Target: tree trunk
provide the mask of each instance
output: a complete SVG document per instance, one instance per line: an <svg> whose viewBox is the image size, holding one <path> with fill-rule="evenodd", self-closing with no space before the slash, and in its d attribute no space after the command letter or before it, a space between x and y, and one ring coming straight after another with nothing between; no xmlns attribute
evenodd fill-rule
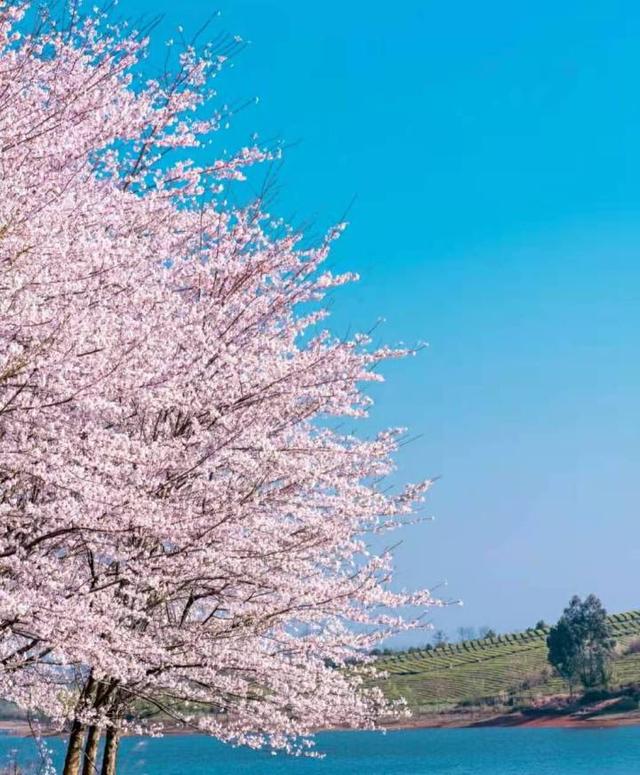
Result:
<svg viewBox="0 0 640 775"><path fill-rule="evenodd" d="M85 725L76 718L72 724L67 749L63 771L62 775L79 775L81 762L85 731ZM94 687L94 682L92 676L90 675L81 693L76 706L76 712L85 708L88 700L93 693Z"/></svg>
<svg viewBox="0 0 640 775"><path fill-rule="evenodd" d="M72 725L68 743L63 771L63 775L79 775L83 742L84 742L84 725L75 719Z"/></svg>
<svg viewBox="0 0 640 775"><path fill-rule="evenodd" d="M95 723L89 727L84 752L84 760L83 764L82 775L97 775L98 771L97 761L98 757L98 749L102 733L102 728ZM94 703L94 709L97 713L102 708L110 703L113 694L116 688L116 683L112 683L99 685L96 691Z"/></svg>
<svg viewBox="0 0 640 775"><path fill-rule="evenodd" d="M101 773L101 775L116 775L116 762L120 736L118 728L114 726L108 726L106 733L105 745Z"/></svg>
<svg viewBox="0 0 640 775"><path fill-rule="evenodd" d="M98 772L97 763L97 757L98 747L101 735L101 729L95 725L91 725L89 729L84 751L84 760L83 764L82 775L94 775Z"/></svg>

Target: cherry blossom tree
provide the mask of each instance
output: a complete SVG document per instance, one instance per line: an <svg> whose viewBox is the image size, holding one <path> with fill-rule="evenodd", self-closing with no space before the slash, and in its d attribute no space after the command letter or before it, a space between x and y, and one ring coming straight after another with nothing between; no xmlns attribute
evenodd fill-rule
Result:
<svg viewBox="0 0 640 775"><path fill-rule="evenodd" d="M268 214L263 196L241 207L228 204L225 187L243 180L248 167L273 159L274 151L249 146L233 156L211 159L210 142L229 111L217 107L214 79L243 43L226 37L200 49L185 43L171 73L145 80L146 33L109 25L105 13L81 17L75 10L64 24L43 16L33 21L25 4L3 4L0 16L0 695L46 716L70 734L64 773L95 772L100 738L106 736L102 773L114 773L119 735L125 730L154 731L149 710L230 742L294 751L307 750L313 729L328 725L373 726L382 715L399 712L374 686L367 654L381 638L419 624L423 608L439 604L426 589L415 594L391 591L392 551L375 552L370 538L414 518L428 481L395 493L386 486L402 431L385 431L370 439L340 430L345 419L366 417L371 402L362 388L381 379L377 365L412 351L372 347L367 335L337 340L326 327L325 294L356 277L329 273L322 265L342 225L311 249L297 232Z"/></svg>

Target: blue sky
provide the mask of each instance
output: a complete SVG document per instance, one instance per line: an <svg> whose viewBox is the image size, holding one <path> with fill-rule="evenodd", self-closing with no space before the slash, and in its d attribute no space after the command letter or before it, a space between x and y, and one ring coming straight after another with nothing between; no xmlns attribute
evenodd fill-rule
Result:
<svg viewBox="0 0 640 775"><path fill-rule="evenodd" d="M223 12L210 29L240 34L252 43L218 83L222 99L232 102L260 95L259 104L242 112L219 146L233 148L255 131L266 140L276 137L292 144L280 175L279 214L323 227L340 218L354 196L349 229L335 251L334 266L362 273L361 283L334 296L334 325L338 331L367 328L381 316L388 319L380 334L387 342L427 340L431 347L418 358L385 369L389 381L376 395L375 421L382 425L406 425L422 437L403 451L399 462L405 480L440 475L429 506L437 521L407 530L398 552L399 582L410 587L448 580L447 596L463 598L466 606L437 613L435 624L453 631L459 625L488 625L505 631L556 618L572 593L597 592L611 611L639 607L637 577L640 554L640 524L638 520L640 268L640 6L631 2L437 2L402 0L392 3L228 0L220 3L120 0L122 16L163 13L156 55L179 24L192 33L217 7Z"/></svg>

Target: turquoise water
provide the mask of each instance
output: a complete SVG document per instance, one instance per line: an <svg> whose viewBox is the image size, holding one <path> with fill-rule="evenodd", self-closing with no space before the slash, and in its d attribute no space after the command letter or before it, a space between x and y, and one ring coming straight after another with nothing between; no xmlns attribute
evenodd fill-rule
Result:
<svg viewBox="0 0 640 775"><path fill-rule="evenodd" d="M226 747L214 740L192 736L172 736L154 739L128 738L123 741L120 768L121 775L219 775L251 773L255 775L587 775L640 775L640 726L600 730L501 728L396 731L387 733L351 732L324 733L318 736L318 746L327 756L322 760L302 760ZM2 735L0 739L0 764L5 763L11 749L15 749L23 762L34 758L34 741ZM62 750L62 742L54 739L51 743L58 761Z"/></svg>

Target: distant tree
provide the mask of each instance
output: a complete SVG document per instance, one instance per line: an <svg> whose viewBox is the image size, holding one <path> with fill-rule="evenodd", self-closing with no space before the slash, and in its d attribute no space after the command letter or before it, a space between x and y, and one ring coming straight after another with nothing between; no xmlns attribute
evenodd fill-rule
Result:
<svg viewBox="0 0 640 775"><path fill-rule="evenodd" d="M433 643L436 648L444 645L448 643L449 638L445 631L439 629L434 632L433 637Z"/></svg>
<svg viewBox="0 0 640 775"><path fill-rule="evenodd" d="M487 626L483 626L479 628L479 639L488 639L497 637L497 633L491 628Z"/></svg>
<svg viewBox="0 0 640 775"><path fill-rule="evenodd" d="M583 601L577 596L573 597L556 625L552 627L547 638L548 661L560 676L568 683L571 694L575 685L579 682L586 688L607 684L609 676L609 665L615 643L612 637L605 610L601 602L595 595L591 594Z"/></svg>
<svg viewBox="0 0 640 775"><path fill-rule="evenodd" d="M458 641L462 642L472 640L476 637L476 632L474 627L465 626L461 626L457 628Z"/></svg>
<svg viewBox="0 0 640 775"><path fill-rule="evenodd" d="M535 623L534 630L537 630L546 629L548 626L545 621L542 619Z"/></svg>

